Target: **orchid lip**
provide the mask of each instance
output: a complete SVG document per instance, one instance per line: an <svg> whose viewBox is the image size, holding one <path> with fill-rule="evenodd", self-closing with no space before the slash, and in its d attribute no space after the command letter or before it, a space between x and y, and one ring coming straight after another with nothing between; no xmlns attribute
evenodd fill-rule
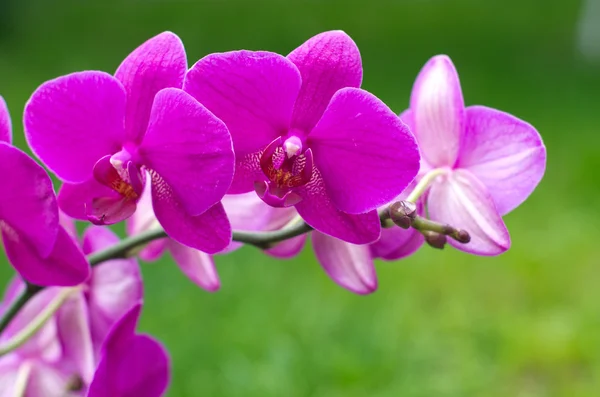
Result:
<svg viewBox="0 0 600 397"><path fill-rule="evenodd" d="M265 180L255 182L255 190L264 202L275 207L286 207L294 205L300 202L303 198L295 190L307 184L312 177L314 163L311 149L304 150L302 140L293 135L284 139L279 137L272 141L265 149L260 159L260 166L265 176Z"/></svg>

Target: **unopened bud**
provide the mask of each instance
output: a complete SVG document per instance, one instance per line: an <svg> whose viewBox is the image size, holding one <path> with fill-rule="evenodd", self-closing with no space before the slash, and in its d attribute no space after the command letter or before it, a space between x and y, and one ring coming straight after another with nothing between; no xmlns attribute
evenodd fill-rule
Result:
<svg viewBox="0 0 600 397"><path fill-rule="evenodd" d="M408 229L411 227L417 211L417 207L415 203L410 202L406 201L400 201L392 204L389 208L389 215L391 220L398 226L404 229Z"/></svg>
<svg viewBox="0 0 600 397"><path fill-rule="evenodd" d="M422 231L423 234L427 243L432 247L438 249L443 249L446 243L447 243L447 239L446 235L431 231Z"/></svg>
<svg viewBox="0 0 600 397"><path fill-rule="evenodd" d="M466 244L470 242L471 238L469 233L465 230L459 229L454 233L453 238L457 241L463 244Z"/></svg>

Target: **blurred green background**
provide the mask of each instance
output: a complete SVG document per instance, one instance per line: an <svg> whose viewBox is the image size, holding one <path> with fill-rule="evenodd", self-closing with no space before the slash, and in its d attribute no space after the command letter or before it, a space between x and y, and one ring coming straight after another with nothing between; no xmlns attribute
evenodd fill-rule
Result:
<svg viewBox="0 0 600 397"><path fill-rule="evenodd" d="M236 49L266 49L286 54L314 34L331 29L343 29L353 37L363 54L364 86L400 112L407 106L410 90L417 72L430 56L444 52L452 57L460 74L466 104L486 104L512 113L536 125L546 142L549 160L545 179L527 202L505 218L513 239L512 250L496 258L475 257L452 250L436 251L426 248L410 258L394 263L378 263L379 291L367 297L355 296L332 283L318 266L309 247L296 260L276 261L249 247L217 260L223 288L213 295L196 288L179 272L170 258L143 267L147 300L140 328L164 341L172 354L174 372L168 396L387 396L600 396L600 262L598 258L600 214L600 66L578 49L599 47L600 14L578 1L528 0L483 1L479 0L315 1L164 1L154 0L90 1L0 0L0 94L6 98L15 122L16 145L25 147L19 122L24 102L41 82L76 70L99 69L112 72L131 50L163 29L176 32L186 45L190 65L206 53ZM4 285L13 271L1 256L0 281ZM589 41L584 46L577 43L582 35Z"/></svg>

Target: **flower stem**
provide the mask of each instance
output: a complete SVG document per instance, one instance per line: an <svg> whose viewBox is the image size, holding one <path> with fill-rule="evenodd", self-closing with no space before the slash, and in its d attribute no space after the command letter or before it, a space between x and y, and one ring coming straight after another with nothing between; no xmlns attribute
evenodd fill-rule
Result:
<svg viewBox="0 0 600 397"><path fill-rule="evenodd" d="M424 175L413 190L405 200L409 202L415 203L426 190L433 181L439 176L447 172L446 170L441 168L437 168L430 171Z"/></svg>
<svg viewBox="0 0 600 397"><path fill-rule="evenodd" d="M75 287L61 288L58 294L33 320L24 328L9 340L0 346L0 357L20 347L44 326L44 325L56 312L71 295L81 290L82 286L77 286Z"/></svg>

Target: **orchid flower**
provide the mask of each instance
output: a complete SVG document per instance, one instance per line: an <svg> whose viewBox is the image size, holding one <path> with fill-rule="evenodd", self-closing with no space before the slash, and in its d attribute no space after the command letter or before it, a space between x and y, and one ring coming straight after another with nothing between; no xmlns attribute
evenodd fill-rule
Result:
<svg viewBox="0 0 600 397"><path fill-rule="evenodd" d="M0 338L0 347L31 323L45 310L58 303L50 317L39 330L29 337L26 343L0 358L0 391L7 391L7 396L22 395L33 397L53 397L78 396L91 384L100 357L101 349L111 328L133 307L142 299L142 284L138 265L134 259L114 259L94 268L90 279L83 285L70 289L53 287L45 289L36 295L15 318ZM83 249L86 254L103 249L118 242L118 237L107 228L92 226L83 233ZM25 286L18 277L8 287L4 301L0 305L0 312L5 311ZM73 222L61 215L61 223L73 239L77 238Z"/></svg>
<svg viewBox="0 0 600 397"><path fill-rule="evenodd" d="M286 57L271 52L236 51L208 55L197 62L186 75L184 89L201 102L227 125L231 133L236 154L236 170L229 194L243 193L255 190L265 203L275 207L294 207L307 223L323 233L354 243L369 243L378 239L381 229L376 209L396 197L414 178L419 168L419 155L412 133L387 106L373 95L359 88L362 78L361 58L357 46L348 35L339 30L320 34L310 39Z"/></svg>
<svg viewBox="0 0 600 397"><path fill-rule="evenodd" d="M400 116L411 128L419 143L422 157L422 167L419 178L430 179L430 184L421 199L428 215L434 221L446 223L469 232L472 240L466 245L452 240L448 240L455 248L478 255L497 255L510 248L510 237L502 217L524 202L542 179L546 163L546 149L539 134L533 126L509 114L485 106L470 106L465 108L458 75L452 62L447 56L439 55L429 60L418 75L412 91L409 109Z"/></svg>
<svg viewBox="0 0 600 397"><path fill-rule="evenodd" d="M11 145L11 121L4 101L0 96L0 173L4 176L0 186L0 231L8 259L22 277L31 283L43 286L69 286L81 283L89 276L89 265L75 244L71 241L63 228L59 225L58 208L51 180L44 169L23 152Z"/></svg>
<svg viewBox="0 0 600 397"><path fill-rule="evenodd" d="M141 310L141 303L133 307L114 325L104 343L101 358L88 392L87 397L128 397L133 396L156 397L162 396L168 386L170 366L169 358L165 349L161 344L149 336L134 333Z"/></svg>
<svg viewBox="0 0 600 397"><path fill-rule="evenodd" d="M231 242L231 229L220 201L230 186L233 174L234 160L231 138L225 125L203 106L181 89L186 68L186 55L180 39L172 33L165 32L147 41L131 53L118 68L114 76L98 71L77 72L45 82L33 94L25 107L24 122L27 140L33 151L52 172L65 182L59 194L59 206L69 215L78 219L87 219L96 224L111 224L127 218L134 213L149 172L154 211L158 220L168 234L182 244L213 253L223 249Z"/></svg>

